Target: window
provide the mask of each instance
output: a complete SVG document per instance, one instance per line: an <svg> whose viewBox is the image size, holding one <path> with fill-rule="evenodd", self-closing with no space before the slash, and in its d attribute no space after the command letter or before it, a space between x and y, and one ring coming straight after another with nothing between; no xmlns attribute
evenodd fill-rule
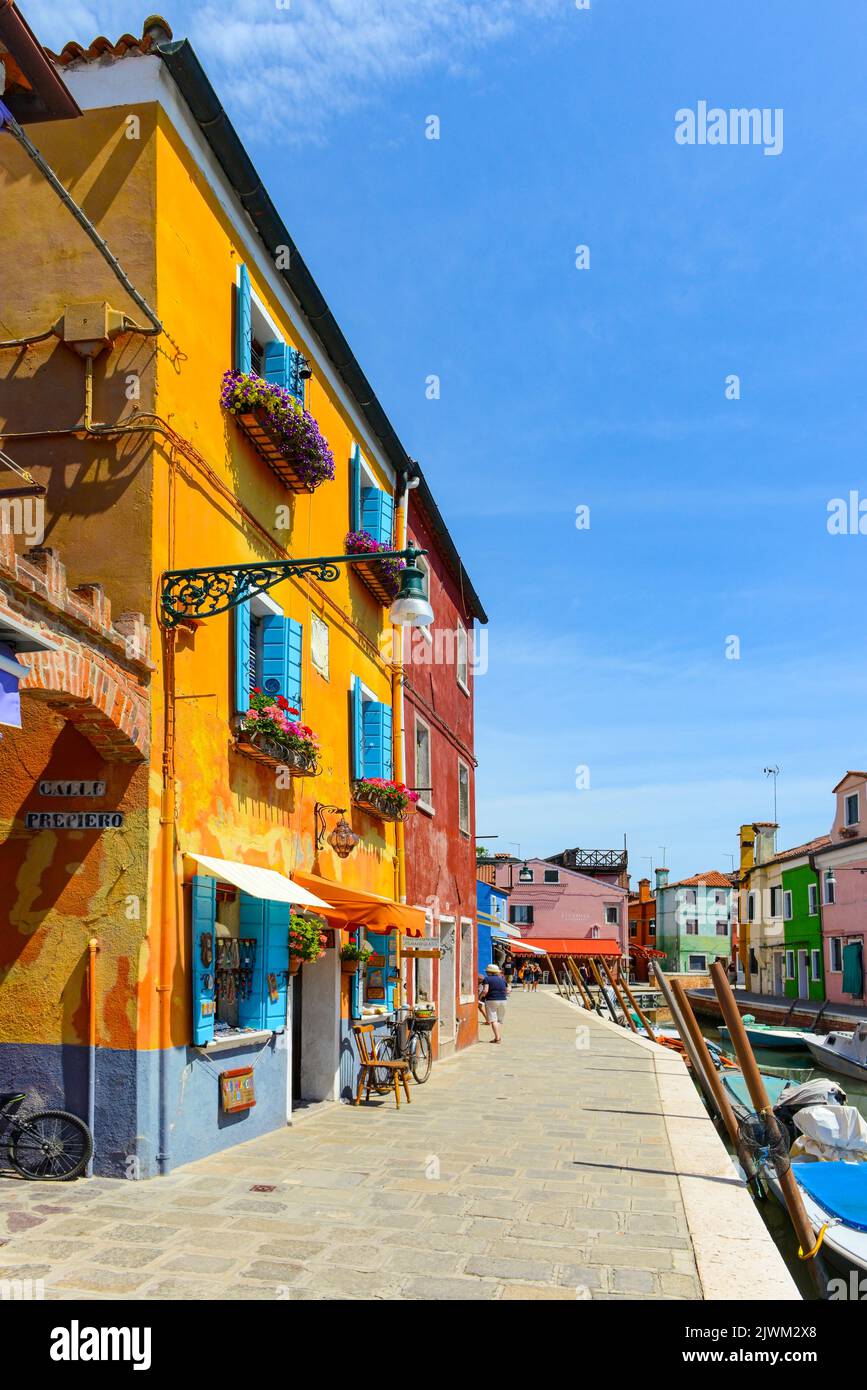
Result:
<svg viewBox="0 0 867 1390"><path fill-rule="evenodd" d="M464 692L469 694L468 681L468 642L467 631L459 622L457 628L457 651L456 670L457 682Z"/></svg>
<svg viewBox="0 0 867 1390"><path fill-rule="evenodd" d="M430 728L416 715L415 724L415 772L414 787L419 793L418 807L424 810L433 811L431 767L431 743Z"/></svg>
<svg viewBox="0 0 867 1390"><path fill-rule="evenodd" d="M543 875L544 883L551 884L559 884L560 880L559 869L553 868L555 869L545 869Z"/></svg>
<svg viewBox="0 0 867 1390"><path fill-rule="evenodd" d="M655 937L656 933L656 925L655 920L650 920L648 927L648 935Z"/></svg>
<svg viewBox="0 0 867 1390"><path fill-rule="evenodd" d="M595 925L591 930L590 935L592 939L599 939L599 928Z"/></svg>
<svg viewBox="0 0 867 1390"><path fill-rule="evenodd" d="M234 612L235 711L242 714L249 708L251 691L258 686L267 694L284 696L298 713L302 714L302 629L300 624L287 617L269 595L262 593L237 606Z"/></svg>
<svg viewBox="0 0 867 1390"><path fill-rule="evenodd" d="M392 714L390 705L377 701L372 692L366 688L358 677L353 676L351 690L352 775L354 780L375 777L390 780L393 774Z"/></svg>
<svg viewBox="0 0 867 1390"><path fill-rule="evenodd" d="M811 949L811 973L813 981L819 981L821 978L822 962L822 954L820 949Z"/></svg>
<svg viewBox="0 0 867 1390"><path fill-rule="evenodd" d="M808 886L808 897L809 915L818 915L818 885L811 882Z"/></svg>
<svg viewBox="0 0 867 1390"><path fill-rule="evenodd" d="M350 461L350 509L351 531L363 530L376 541L391 548L393 538L394 504L393 497L378 486L376 476L364 459L359 446L354 444Z"/></svg>
<svg viewBox="0 0 867 1390"><path fill-rule="evenodd" d="M751 922L755 921L755 893L751 891L747 896L747 921Z"/></svg>
<svg viewBox="0 0 867 1390"><path fill-rule="evenodd" d="M829 869L824 872L823 879L823 901L825 905L833 905L836 900L836 881L833 869Z"/></svg>
<svg viewBox="0 0 867 1390"><path fill-rule="evenodd" d="M475 959L473 923L471 919L462 918L460 936L460 990L461 1002L469 1002L474 998L475 990Z"/></svg>
<svg viewBox="0 0 867 1390"><path fill-rule="evenodd" d="M252 290L247 266L239 265L237 274L234 366L239 372L256 374L271 384L289 390L303 405L305 400L305 388L309 367L301 352L284 341L276 324L261 301Z"/></svg>
<svg viewBox="0 0 867 1390"><path fill-rule="evenodd" d="M605 921L606 925L619 925L620 918L618 905L605 905Z"/></svg>
<svg viewBox="0 0 867 1390"><path fill-rule="evenodd" d="M286 1027L289 968L288 932L289 905L252 897L243 892L217 898L217 879L199 874L192 879L190 897L193 952L191 978L192 992L193 1044L201 1047L215 1038L215 1022L221 1022L220 1037L234 1030L284 1031Z"/></svg>
<svg viewBox="0 0 867 1390"><path fill-rule="evenodd" d="M329 629L326 623L314 613L311 617L310 637L311 641L311 661L314 669L325 679L329 679Z"/></svg>
<svg viewBox="0 0 867 1390"><path fill-rule="evenodd" d="M716 923L716 935L721 936L728 936L728 922L724 919L719 919Z"/></svg>
<svg viewBox="0 0 867 1390"><path fill-rule="evenodd" d="M792 950L786 950L785 955L785 968L787 980L794 980L795 976L795 952Z"/></svg>
<svg viewBox="0 0 867 1390"><path fill-rule="evenodd" d="M835 973L842 973L842 938L838 936L829 938L829 971Z"/></svg>
<svg viewBox="0 0 867 1390"><path fill-rule="evenodd" d="M786 889L783 893L783 912L784 920L791 921L793 916L792 891Z"/></svg>
<svg viewBox="0 0 867 1390"><path fill-rule="evenodd" d="M470 780L469 767L459 759L458 764L458 805L459 827L462 834L469 835L470 831Z"/></svg>
<svg viewBox="0 0 867 1390"><path fill-rule="evenodd" d="M781 887L778 885L770 888L770 914L771 918L779 917L781 909L781 898L782 892Z"/></svg>
<svg viewBox="0 0 867 1390"><path fill-rule="evenodd" d="M630 937L635 937L637 934L637 925L634 921L630 921L629 926L629 933Z"/></svg>
<svg viewBox="0 0 867 1390"><path fill-rule="evenodd" d="M686 934L698 935L698 919L694 917L686 918L685 927Z"/></svg>
<svg viewBox="0 0 867 1390"><path fill-rule="evenodd" d="M526 905L509 905L509 921L511 925L528 926L533 924L533 906L528 904Z"/></svg>
<svg viewBox="0 0 867 1390"><path fill-rule="evenodd" d="M692 971L702 972L707 970L707 957L703 954L690 954L688 958L688 969Z"/></svg>
<svg viewBox="0 0 867 1390"><path fill-rule="evenodd" d="M859 822L859 796L858 791L845 796L844 809L844 823L846 827L856 826Z"/></svg>

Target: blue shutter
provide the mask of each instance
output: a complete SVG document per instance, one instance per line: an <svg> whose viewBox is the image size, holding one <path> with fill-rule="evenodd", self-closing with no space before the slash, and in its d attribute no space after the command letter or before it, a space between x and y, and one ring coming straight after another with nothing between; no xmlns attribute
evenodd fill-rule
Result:
<svg viewBox="0 0 867 1390"><path fill-rule="evenodd" d="M354 531L362 528L361 481L361 456L359 446L355 443L352 448L350 463L350 529Z"/></svg>
<svg viewBox="0 0 867 1390"><path fill-rule="evenodd" d="M358 970L350 976L350 1015L354 1019L362 1017L362 992L361 988L364 966L359 966ZM351 930L350 937L353 944L357 946L361 944L361 930L357 928Z"/></svg>
<svg viewBox="0 0 867 1390"><path fill-rule="evenodd" d="M246 266L242 264L239 268L240 272L236 295L236 329L235 366L237 371L250 374L252 363L251 355L252 337L252 306L249 274Z"/></svg>
<svg viewBox="0 0 867 1390"><path fill-rule="evenodd" d="M251 615L248 601L234 608L234 703L236 712L246 712L250 705L250 693L252 683L250 677L251 647Z"/></svg>
<svg viewBox="0 0 867 1390"><path fill-rule="evenodd" d="M363 730L363 759L365 776L392 779L392 712L390 706L374 701L368 701L363 704L362 714Z"/></svg>
<svg viewBox="0 0 867 1390"><path fill-rule="evenodd" d="M390 547L392 543L394 504L391 495L377 488L362 488L361 497L361 527L377 541Z"/></svg>
<svg viewBox="0 0 867 1390"><path fill-rule="evenodd" d="M264 905L263 1009L264 1013L264 1026L275 1031L285 1030L287 1021L287 993L289 974L289 928L290 906L286 903L266 901ZM277 1000L271 1000L268 975L273 975L277 991Z"/></svg>
<svg viewBox="0 0 867 1390"><path fill-rule="evenodd" d="M284 616L268 613L262 619L262 689L272 695L283 694L301 715L302 639L302 625Z"/></svg>
<svg viewBox="0 0 867 1390"><path fill-rule="evenodd" d="M351 757L352 775L353 779L361 779L365 774L363 727L361 682L357 676L353 676L350 697Z"/></svg>
<svg viewBox="0 0 867 1390"><path fill-rule="evenodd" d="M279 341L272 341L264 344L262 373L264 379L272 385L284 388L289 387L289 353L293 350L286 344Z"/></svg>
<svg viewBox="0 0 867 1390"><path fill-rule="evenodd" d="M264 1016L264 966L265 948L264 903L262 899L249 895L242 891L240 895L240 937L254 940L256 945L250 992L243 999L239 993L237 1005L239 1026L260 1029L265 1027Z"/></svg>
<svg viewBox="0 0 867 1390"><path fill-rule="evenodd" d="M216 880L210 876L198 875L191 880L191 964L192 1004L192 1045L201 1046L214 1037L216 998L214 985L216 966L215 927L216 915ZM206 965L202 960L202 937L210 937L210 963ZM209 988L205 984L206 977L212 982Z"/></svg>

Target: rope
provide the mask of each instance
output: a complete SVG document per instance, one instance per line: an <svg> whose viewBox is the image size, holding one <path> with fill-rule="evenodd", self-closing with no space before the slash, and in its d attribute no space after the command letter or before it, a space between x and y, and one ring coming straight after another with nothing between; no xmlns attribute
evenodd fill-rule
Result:
<svg viewBox="0 0 867 1390"><path fill-rule="evenodd" d="M815 1258L823 1243L826 1233L830 1226L837 1223L830 1221L826 1221L822 1226L817 1237L816 1242L810 1251L805 1253L800 1245L798 1249L798 1258L803 1261Z"/></svg>

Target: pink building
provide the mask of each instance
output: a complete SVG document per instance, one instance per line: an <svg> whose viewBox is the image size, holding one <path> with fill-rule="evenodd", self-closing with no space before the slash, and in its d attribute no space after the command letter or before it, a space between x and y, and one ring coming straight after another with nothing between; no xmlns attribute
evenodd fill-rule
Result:
<svg viewBox="0 0 867 1390"><path fill-rule="evenodd" d="M612 883L571 870L542 859L529 859L524 866L520 861L504 858L495 866L495 887L509 890L509 923L521 929L521 936L531 942L549 940L605 940L618 943L620 956L628 954L628 891Z"/></svg>
<svg viewBox="0 0 867 1390"><path fill-rule="evenodd" d="M836 1003L857 1004L865 1002L864 964L867 929L867 771L848 771L834 789L836 797L836 814L830 833L830 844L811 856L811 863L818 876L821 887L820 906L824 961L826 999Z"/></svg>

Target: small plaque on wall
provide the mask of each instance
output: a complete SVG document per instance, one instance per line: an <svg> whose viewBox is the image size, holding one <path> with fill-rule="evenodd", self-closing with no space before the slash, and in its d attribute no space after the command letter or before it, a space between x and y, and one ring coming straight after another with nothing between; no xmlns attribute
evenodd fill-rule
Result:
<svg viewBox="0 0 867 1390"><path fill-rule="evenodd" d="M40 780L38 789L41 795L48 797L100 797L106 794L106 782L101 780L67 779L69 780Z"/></svg>
<svg viewBox="0 0 867 1390"><path fill-rule="evenodd" d="M251 1066L220 1073L220 1082L222 1106L225 1113L232 1113L249 1109L255 1105L254 1074Z"/></svg>

